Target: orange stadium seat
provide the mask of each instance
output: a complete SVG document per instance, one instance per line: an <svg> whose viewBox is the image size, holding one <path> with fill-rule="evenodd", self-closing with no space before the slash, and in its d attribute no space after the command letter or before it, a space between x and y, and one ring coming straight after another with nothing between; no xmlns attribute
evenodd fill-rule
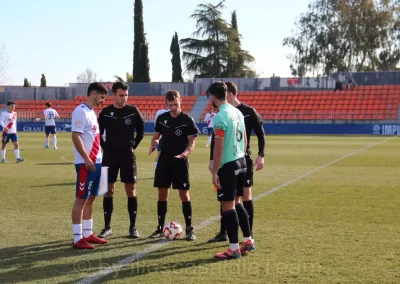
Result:
<svg viewBox="0 0 400 284"><path fill-rule="evenodd" d="M400 98L400 85L384 85L382 86L356 86L355 90L349 91L345 90L335 92L331 90L323 91L247 91L239 92L238 97L243 102L252 106L258 110L265 120L323 120L332 119L355 120L394 120L398 119L399 104ZM165 103L165 96L129 96L128 103L136 105L147 119L152 119L157 110L163 108ZM42 100L16 100L17 111L25 113L23 117L30 118L41 117L44 105L48 101ZM63 118L69 117L76 106L86 100L86 96L77 96L71 100L52 100L50 101ZM184 96L182 99L182 109L186 112L190 112L197 98L196 96ZM205 115L212 106L210 101L209 101L201 117L203 119ZM99 108L102 109L113 101L113 97L108 97L105 103Z"/></svg>

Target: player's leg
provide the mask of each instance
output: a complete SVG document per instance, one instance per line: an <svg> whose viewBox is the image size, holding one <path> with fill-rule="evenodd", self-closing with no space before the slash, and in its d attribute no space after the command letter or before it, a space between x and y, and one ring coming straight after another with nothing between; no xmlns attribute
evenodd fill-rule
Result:
<svg viewBox="0 0 400 284"><path fill-rule="evenodd" d="M2 162L2 163L6 163L6 146L9 140L8 136L6 134L2 136L1 154Z"/></svg>
<svg viewBox="0 0 400 284"><path fill-rule="evenodd" d="M83 209L82 220L83 238L89 243L100 244L104 244L108 243L108 241L100 238L93 234L93 204L95 199L98 194L100 185L101 173L101 164L95 164L95 172L90 172L86 171L87 173L86 183L87 185L87 190L89 193L89 197Z"/></svg>
<svg viewBox="0 0 400 284"><path fill-rule="evenodd" d="M58 149L57 144L56 129L56 128L54 125L51 129L50 133L52 134L53 146L56 151Z"/></svg>
<svg viewBox="0 0 400 284"><path fill-rule="evenodd" d="M113 211L113 200L115 188L115 183L117 179L119 168L117 162L116 164L117 157L116 155L112 155L114 154L106 149L103 154L102 166L108 167L108 192L104 195L103 200L103 205L104 227L101 231L98 237L103 238L111 235L112 233L111 223L111 219ZM113 157L114 156L114 160Z"/></svg>
<svg viewBox="0 0 400 284"><path fill-rule="evenodd" d="M206 147L209 147L210 143L211 143L212 137L213 128L207 128L208 133L208 137L206 145Z"/></svg>
<svg viewBox="0 0 400 284"><path fill-rule="evenodd" d="M219 169L218 174L220 184L221 188L217 190L218 201L220 202L227 230L230 245L227 251L215 254L215 257L224 259L231 258L240 258L241 255L238 238L239 222L237 213L235 208L235 204L236 190L237 184L235 172L236 168L233 161L224 165Z"/></svg>
<svg viewBox="0 0 400 284"><path fill-rule="evenodd" d="M88 217L89 212L93 208L87 208L84 210L86 204L90 196L90 190L93 185L93 180L91 184L89 175L90 173L86 168L84 164L75 164L77 174L76 187L76 198L72 210L72 228L74 236L73 247L80 249L92 249L95 247L88 243L86 239L83 236L83 220L86 220L85 224L85 228L89 227ZM95 197L93 195L92 199ZM92 203L94 201L89 201Z"/></svg>
<svg viewBox="0 0 400 284"><path fill-rule="evenodd" d="M189 191L190 187L189 170L189 163L187 158L185 159L175 159L173 162L173 168L175 169L172 178L172 185L173 189L178 189L180 198L182 203L182 210L184 217L185 221L185 225L186 240L191 241L196 240L196 237L193 232L192 221L192 208Z"/></svg>
<svg viewBox="0 0 400 284"><path fill-rule="evenodd" d="M49 137L50 131L49 126L45 126L45 133L46 137L44 146L45 148L49 148Z"/></svg>
<svg viewBox="0 0 400 284"><path fill-rule="evenodd" d="M128 200L127 207L130 220L129 233L129 237L132 238L139 238L139 234L136 228L136 221L138 205L136 189L136 184L134 183L125 183L125 189L127 196Z"/></svg>
<svg viewBox="0 0 400 284"><path fill-rule="evenodd" d="M138 203L137 199L136 182L137 171L135 154L133 152L129 152L129 154L123 155L125 156L120 158L122 158L122 162L120 169L121 182L124 183L128 201L127 206L128 211L130 220L129 235L130 238L139 238L139 234L136 228L136 222Z"/></svg>
<svg viewBox="0 0 400 284"><path fill-rule="evenodd" d="M245 178L244 189L242 198L243 204L249 216L249 219L250 229L252 233L253 231L254 207L251 188L253 185L253 183L254 163L250 154L246 154L246 173Z"/></svg>
<svg viewBox="0 0 400 284"><path fill-rule="evenodd" d="M254 242L252 238L250 225L249 220L249 216L241 200L244 194L244 187L246 175L247 168L246 167L246 161L244 157L243 159L237 160L239 169L243 169L244 171L236 176L237 182L237 195L235 199L235 207L238 215L240 228L243 234L243 241L241 247L241 252L244 253L248 251L254 251L255 247Z"/></svg>
<svg viewBox="0 0 400 284"><path fill-rule="evenodd" d="M208 240L208 243L217 242L223 242L228 240L227 232L226 230L226 226L224 222L222 207L220 205L220 229L218 233L212 238Z"/></svg>
<svg viewBox="0 0 400 284"><path fill-rule="evenodd" d="M171 159L167 157L167 158L162 155L161 154L155 172L154 187L158 188L158 197L157 206L158 224L157 229L148 238L158 238L163 237L163 229L165 222L165 218L167 213L168 205L168 200L169 188L171 185L171 176L174 169L171 169L170 162Z"/></svg>
<svg viewBox="0 0 400 284"><path fill-rule="evenodd" d="M17 163L25 161L24 160L24 159L20 157L20 153L18 139L18 135L16 134L11 134L11 139L14 146L14 152L16 159L16 161Z"/></svg>

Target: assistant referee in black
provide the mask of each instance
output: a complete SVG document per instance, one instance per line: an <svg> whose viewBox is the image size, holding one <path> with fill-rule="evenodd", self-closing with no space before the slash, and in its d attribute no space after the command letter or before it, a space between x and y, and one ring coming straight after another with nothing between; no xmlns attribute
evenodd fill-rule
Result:
<svg viewBox="0 0 400 284"><path fill-rule="evenodd" d="M114 98L113 104L106 107L102 110L99 116L99 123L101 139L100 143L103 150L103 158L102 165L108 167L108 192L104 195L103 203L105 226L98 236L104 238L112 234L111 223L111 218L113 210L113 199L115 187L114 187L119 171L121 182L125 184L125 189L128 199L128 211L130 219L129 238L138 238L139 234L135 226L138 206L136 190L137 173L136 158L134 151L144 137L144 120L139 110L136 106L127 104L128 94L128 85L122 82L115 82L112 87ZM103 135L105 132L105 140Z"/></svg>

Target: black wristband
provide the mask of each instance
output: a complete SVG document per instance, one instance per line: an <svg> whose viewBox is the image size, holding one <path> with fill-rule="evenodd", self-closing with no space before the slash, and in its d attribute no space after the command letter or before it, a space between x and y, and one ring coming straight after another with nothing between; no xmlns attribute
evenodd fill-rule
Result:
<svg viewBox="0 0 400 284"><path fill-rule="evenodd" d="M265 156L264 153L258 153L258 156L263 157Z"/></svg>

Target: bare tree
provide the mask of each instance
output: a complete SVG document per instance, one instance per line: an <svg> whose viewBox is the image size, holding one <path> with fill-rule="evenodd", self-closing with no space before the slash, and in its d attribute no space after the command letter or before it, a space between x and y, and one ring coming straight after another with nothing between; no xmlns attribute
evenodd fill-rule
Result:
<svg viewBox="0 0 400 284"><path fill-rule="evenodd" d="M89 83L96 82L97 80L97 74L90 68L86 68L86 69L84 72L77 75L77 82L80 83Z"/></svg>
<svg viewBox="0 0 400 284"><path fill-rule="evenodd" d="M7 72L6 72L8 68L8 63L9 59L5 51L5 44L0 42L0 84L2 84L8 81Z"/></svg>

